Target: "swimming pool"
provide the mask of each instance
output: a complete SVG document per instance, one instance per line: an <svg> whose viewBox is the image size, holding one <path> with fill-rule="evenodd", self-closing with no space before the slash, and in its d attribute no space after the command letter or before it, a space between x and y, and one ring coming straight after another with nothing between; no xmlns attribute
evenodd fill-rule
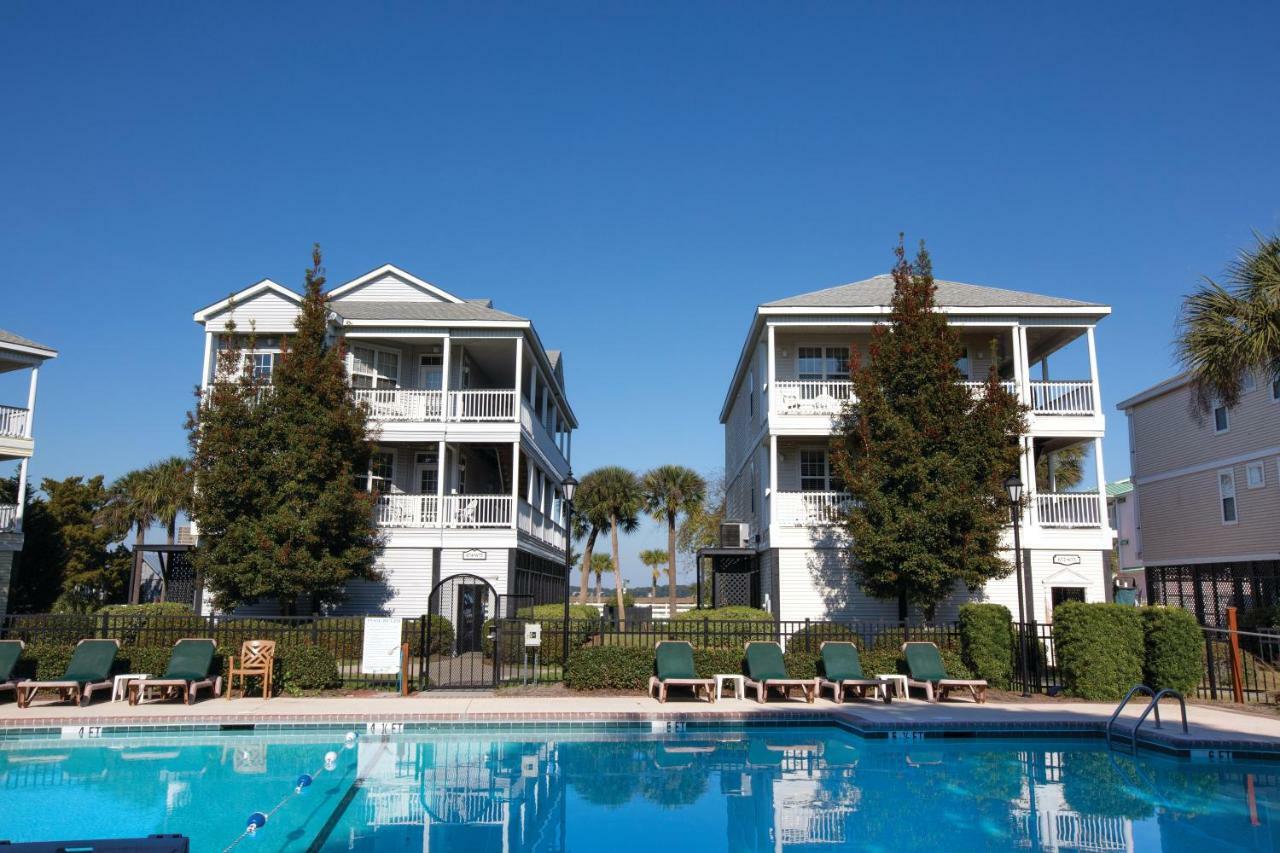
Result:
<svg viewBox="0 0 1280 853"><path fill-rule="evenodd" d="M706 726L669 733L633 726L515 728L439 727L345 740L345 729L133 734L87 742L36 738L0 742L0 839L27 840L138 836L160 832L186 834L199 851L401 850L462 851L733 851L1006 849L1057 850L1274 850L1280 847L1280 763L1267 761L1211 764L1141 750L1136 756L1110 752L1097 738L864 738L833 725ZM242 834L252 812L270 813L267 824L251 836ZM295 793L303 773L314 780Z"/></svg>

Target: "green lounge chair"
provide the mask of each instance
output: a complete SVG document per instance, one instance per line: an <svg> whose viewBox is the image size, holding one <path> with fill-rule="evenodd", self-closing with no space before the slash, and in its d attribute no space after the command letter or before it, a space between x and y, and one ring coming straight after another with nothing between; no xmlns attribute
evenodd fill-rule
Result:
<svg viewBox="0 0 1280 853"><path fill-rule="evenodd" d="M38 689L57 689L61 701L74 701L86 706L91 700L93 693L103 689L110 690L112 686L111 671L119 646L119 641L114 639L86 639L79 642L61 680L45 681L24 680L17 685L16 693L19 707L27 708Z"/></svg>
<svg viewBox="0 0 1280 853"><path fill-rule="evenodd" d="M13 673L17 666L18 661L25 647L23 642L19 640L0 641L0 693L7 690L17 692L17 682L13 677Z"/></svg>
<svg viewBox="0 0 1280 853"><path fill-rule="evenodd" d="M660 703L665 703L669 686L691 687L697 699L700 690L704 691L707 699L714 703L714 679L699 678L696 673L691 643L683 641L659 641L655 648L655 674L649 680L649 696L656 695Z"/></svg>
<svg viewBox="0 0 1280 853"><path fill-rule="evenodd" d="M806 702L813 703L816 699L817 679L795 679L790 677L786 669L781 646L775 642L746 642L746 661L747 669L746 688L755 688L758 702L765 703L770 688L779 688L786 698L790 698L792 689L800 688L803 692Z"/></svg>
<svg viewBox="0 0 1280 853"><path fill-rule="evenodd" d="M862 669L858 650L852 642L827 641L819 645L825 677L819 680L819 693L825 688L830 688L834 702L839 703L843 702L845 689L853 690L859 698L866 698L869 689L873 698L878 696L886 703L890 703L892 698L884 683L878 679L867 678Z"/></svg>
<svg viewBox="0 0 1280 853"><path fill-rule="evenodd" d="M984 703L988 684L984 679L954 679L948 677L939 651L936 645L930 642L909 642L902 645L902 649L909 667L908 687L924 688L927 700L931 702L945 699L950 692L958 690L968 690L976 703Z"/></svg>
<svg viewBox="0 0 1280 853"><path fill-rule="evenodd" d="M183 638L177 641L171 654L165 673L158 678L133 680L130 684L128 697L131 705L136 705L145 698L148 691L161 690L165 699L174 699L180 691L185 704L190 705L201 688L209 688L216 697L221 691L221 676L211 674L217 642L212 639Z"/></svg>

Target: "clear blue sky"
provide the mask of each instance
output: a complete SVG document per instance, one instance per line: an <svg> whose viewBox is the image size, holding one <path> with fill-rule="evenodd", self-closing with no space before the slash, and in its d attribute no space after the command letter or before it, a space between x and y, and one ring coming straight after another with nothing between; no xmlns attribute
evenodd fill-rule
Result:
<svg viewBox="0 0 1280 853"><path fill-rule="evenodd" d="M0 8L0 325L61 350L41 379L35 476L120 472L185 448L182 420L202 358L192 311L264 276L297 286L313 240L323 244L331 282L392 262L450 290L534 319L547 346L566 350L569 388L583 427L573 442L577 472L600 464L722 466L723 439L716 414L754 304L887 271L897 233L928 240L939 276L1109 303L1115 312L1098 330L1103 393L1109 414L1107 477L1128 473L1125 423L1113 403L1173 372L1170 341L1180 297L1261 231L1280 229L1279 4L981 5L588 3L527 10L524 4L476 4L307 6L5 3ZM652 529L627 544L629 577L648 583L633 552L661 540Z"/></svg>

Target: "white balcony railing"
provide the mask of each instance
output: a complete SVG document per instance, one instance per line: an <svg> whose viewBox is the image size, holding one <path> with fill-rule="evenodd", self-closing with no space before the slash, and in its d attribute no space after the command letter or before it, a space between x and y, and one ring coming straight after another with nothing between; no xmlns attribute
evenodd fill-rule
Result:
<svg viewBox="0 0 1280 853"><path fill-rule="evenodd" d="M798 527L831 525L838 524L852 503L852 498L848 493L831 491L814 491L812 492L777 492L773 504L773 515L775 522L783 526Z"/></svg>
<svg viewBox="0 0 1280 853"><path fill-rule="evenodd" d="M542 541L559 548L564 545L564 530L562 526L552 520L549 516L527 502L522 500L518 504L517 525L519 530Z"/></svg>
<svg viewBox="0 0 1280 853"><path fill-rule="evenodd" d="M972 381L966 380L961 383L968 388L975 397L981 396L987 383L984 381ZM1003 380L999 383L1003 390L1010 394L1016 394L1016 383L1011 380Z"/></svg>
<svg viewBox="0 0 1280 853"><path fill-rule="evenodd" d="M17 511L18 507L16 505L0 504L0 532L15 532L17 529Z"/></svg>
<svg viewBox="0 0 1280 853"><path fill-rule="evenodd" d="M1093 415L1095 411L1092 381L1086 380L1058 381L1034 381L1029 382L1030 405L1034 414L1063 415Z"/></svg>
<svg viewBox="0 0 1280 853"><path fill-rule="evenodd" d="M449 420L454 421L506 421L513 420L515 416L515 389L471 389L467 390L449 392Z"/></svg>
<svg viewBox="0 0 1280 853"><path fill-rule="evenodd" d="M799 380L780 380L774 382L775 405L777 413L787 415L830 415L840 413L844 404L854 398L853 383L847 380L825 380L821 381Z"/></svg>
<svg viewBox="0 0 1280 853"><path fill-rule="evenodd" d="M1041 493L1034 496L1036 519L1041 527L1074 528L1101 527L1101 504L1097 492L1080 492L1078 493Z"/></svg>
<svg viewBox="0 0 1280 853"><path fill-rule="evenodd" d="M28 409L6 406L0 406L0 435L14 437L26 437Z"/></svg>
<svg viewBox="0 0 1280 853"><path fill-rule="evenodd" d="M356 389L354 393L356 398L369 406L371 419L381 421L441 421L443 392L435 390L395 389Z"/></svg>
<svg viewBox="0 0 1280 853"><path fill-rule="evenodd" d="M447 495L442 498L432 495L400 493L378 496L375 513L376 522L379 526L402 528L503 528L511 526L513 498L509 495Z"/></svg>

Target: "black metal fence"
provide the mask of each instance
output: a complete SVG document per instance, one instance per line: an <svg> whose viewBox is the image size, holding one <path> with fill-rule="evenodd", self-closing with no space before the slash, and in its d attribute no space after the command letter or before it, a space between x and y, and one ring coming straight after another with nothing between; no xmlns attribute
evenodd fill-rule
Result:
<svg viewBox="0 0 1280 853"><path fill-rule="evenodd" d="M333 653L344 688L397 689L399 675L368 674L361 671L364 630L363 617L269 617L199 616L194 614L160 615L103 613L99 614L13 614L0 616L0 639L22 639L33 651L42 644L71 645L82 639L118 639L124 652L138 648L169 648L181 638L212 638L217 642L219 657L239 655L242 644L249 640L274 640L287 666L287 649L292 646L312 645L324 648ZM418 672L424 630L421 618L403 620L402 642L410 645L410 674Z"/></svg>
<svg viewBox="0 0 1280 853"><path fill-rule="evenodd" d="M1232 664L1233 655L1238 659L1239 691L1245 703L1280 705L1280 629L1267 629L1235 632L1235 644L1238 653L1233 649L1232 632L1226 629L1207 627L1204 631L1206 648L1204 673L1196 694L1201 698L1217 701L1231 702L1235 700L1237 675Z"/></svg>
<svg viewBox="0 0 1280 853"><path fill-rule="evenodd" d="M1056 656L1052 625L1037 623L1014 623L1014 646L1013 689L1026 693L1043 693L1056 694L1063 686Z"/></svg>

